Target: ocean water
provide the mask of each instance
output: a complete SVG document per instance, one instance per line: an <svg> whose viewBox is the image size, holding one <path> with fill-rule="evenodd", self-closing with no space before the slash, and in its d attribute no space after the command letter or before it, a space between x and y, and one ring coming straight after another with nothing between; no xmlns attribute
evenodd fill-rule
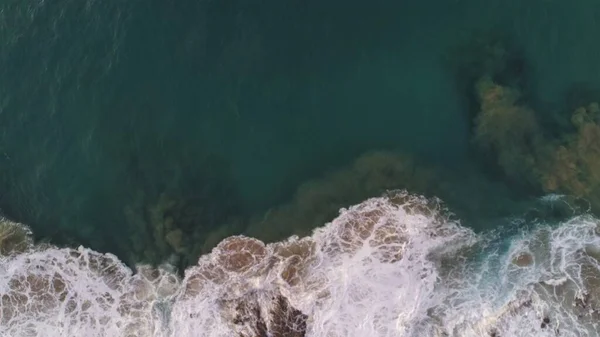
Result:
<svg viewBox="0 0 600 337"><path fill-rule="evenodd" d="M600 52L593 41L599 7L594 1L442 1L408 2L376 1L369 4L314 1L282 3L275 1L248 2L198 1L7 1L1 8L1 103L3 191L0 203L5 215L33 226L36 236L67 244L84 243L97 249L126 255L130 242L115 242L111 232L122 231L123 207L139 204L140 194L151 203L164 191L209 205L210 214L201 214L201 222L211 229L231 222L230 215L246 217L287 201L301 183L343 166L364 152L383 149L404 152L435 166L460 170L470 163L470 122L463 96L446 64L452 49L478 32L494 28L514 37L532 65L529 77L538 100L551 107L562 106L564 94L574 83L597 83L599 71L597 60Z"/></svg>
<svg viewBox="0 0 600 337"><path fill-rule="evenodd" d="M517 0L339 1L8 0L0 3L0 336L496 336L597 336L600 316L600 219L580 196L552 194L526 184L524 177L510 179L482 153L474 150L472 93L462 85L484 60L458 50L478 35L490 41L499 36L518 52L518 65L507 70L536 114L549 140L567 134L565 111L600 97L600 48L594 38L600 33L598 1ZM514 51L490 48L493 56Z"/></svg>
<svg viewBox="0 0 600 337"><path fill-rule="evenodd" d="M598 220L590 215L576 215L564 221L548 222L538 218L527 224L528 230L510 230L516 226L523 228L523 219L515 219L502 230L477 234L450 218L440 202L396 191L385 197L374 198L341 211L336 219L303 238L293 237L281 242L267 244L249 237L235 236L225 239L209 254L204 256L180 278L166 267L139 266L135 274L112 254L100 254L84 247L74 248L39 247L1 259L0 289L2 293L0 336L448 336L597 336L600 301L598 282L600 276ZM556 196L540 201L540 206L559 207L564 200Z"/></svg>

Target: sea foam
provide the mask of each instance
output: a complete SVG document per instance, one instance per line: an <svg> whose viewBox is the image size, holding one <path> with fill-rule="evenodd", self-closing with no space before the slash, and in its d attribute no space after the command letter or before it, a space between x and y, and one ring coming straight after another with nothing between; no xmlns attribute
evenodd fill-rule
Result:
<svg viewBox="0 0 600 337"><path fill-rule="evenodd" d="M111 254L101 254L85 248L72 249L38 246L0 258L0 336L248 336L322 336L326 337L401 336L596 336L600 313L600 239L597 234L597 220L590 216L578 216L560 224L546 224L539 221L507 238L499 231L476 234L450 218L440 202L395 191L385 197L369 199L358 205L342 210L337 218L304 238L292 237L285 241L269 244L244 236L229 237L187 270L181 280L168 265L156 268L141 265L133 272Z"/></svg>

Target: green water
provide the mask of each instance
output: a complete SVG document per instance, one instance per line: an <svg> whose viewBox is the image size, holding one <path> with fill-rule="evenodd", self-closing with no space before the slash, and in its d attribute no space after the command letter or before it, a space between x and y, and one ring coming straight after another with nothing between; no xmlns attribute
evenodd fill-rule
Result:
<svg viewBox="0 0 600 337"><path fill-rule="evenodd" d="M300 184L347 166L362 153L374 150L389 150L409 154L429 167L450 172L457 189L445 188L448 204L484 204L493 194L508 202L516 199L497 178L472 168L479 167L470 149L470 118L465 99L450 65L451 51L476 33L492 30L506 34L523 50L528 61L531 96L552 115L563 105L566 92L577 82L600 86L599 1L512 0L344 1L177 1L61 0L55 1L7 0L0 5L0 207L7 216L31 225L38 238L62 244L84 244L97 250L115 252L126 260L167 258L170 247L157 248L162 253L149 257L142 251L153 251L156 238L147 230L153 216L148 209L159 203L161 193L177 198L181 205L167 207L193 241L195 254L210 248L208 234L224 225L226 235L245 232L248 220L289 201ZM398 181L398 188L406 187L406 181Z"/></svg>

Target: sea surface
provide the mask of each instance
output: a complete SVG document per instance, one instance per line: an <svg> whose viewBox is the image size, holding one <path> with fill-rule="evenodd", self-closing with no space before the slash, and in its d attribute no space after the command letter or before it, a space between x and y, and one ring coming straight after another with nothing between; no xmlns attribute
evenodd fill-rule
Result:
<svg viewBox="0 0 600 337"><path fill-rule="evenodd" d="M246 337L287 336L598 336L600 316L600 222L593 206L578 196L548 192L507 176L492 159L495 151L478 151L473 133L475 115L468 71L486 63L460 48L478 37L490 46L485 52L499 58L518 49L519 65L505 71L518 79L523 101L534 109L549 140L566 133L564 111L596 94L600 84L600 2L583 0L427 0L423 1L231 0L6 0L0 3L0 336L242 336ZM495 48L496 37L511 47Z"/></svg>

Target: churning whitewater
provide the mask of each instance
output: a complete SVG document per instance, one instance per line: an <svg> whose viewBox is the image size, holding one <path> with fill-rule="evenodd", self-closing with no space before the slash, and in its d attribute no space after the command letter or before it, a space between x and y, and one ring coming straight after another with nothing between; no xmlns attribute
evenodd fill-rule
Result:
<svg viewBox="0 0 600 337"><path fill-rule="evenodd" d="M292 237L286 241L266 245L255 239L239 236L227 238L180 278L167 266L155 269L141 265L134 273L112 255L98 253L85 248L63 249L42 245L6 254L0 258L0 335L13 337L104 336L228 336L321 336L325 337L410 336L596 336L600 319L600 238L597 233L598 220L583 214L558 225L535 220L530 224L521 223L512 237L493 232L476 234L452 219L439 201L396 192L383 197L370 199L341 212L338 218L304 238ZM24 230L20 225L4 221L0 242L9 242L9 236Z"/></svg>

